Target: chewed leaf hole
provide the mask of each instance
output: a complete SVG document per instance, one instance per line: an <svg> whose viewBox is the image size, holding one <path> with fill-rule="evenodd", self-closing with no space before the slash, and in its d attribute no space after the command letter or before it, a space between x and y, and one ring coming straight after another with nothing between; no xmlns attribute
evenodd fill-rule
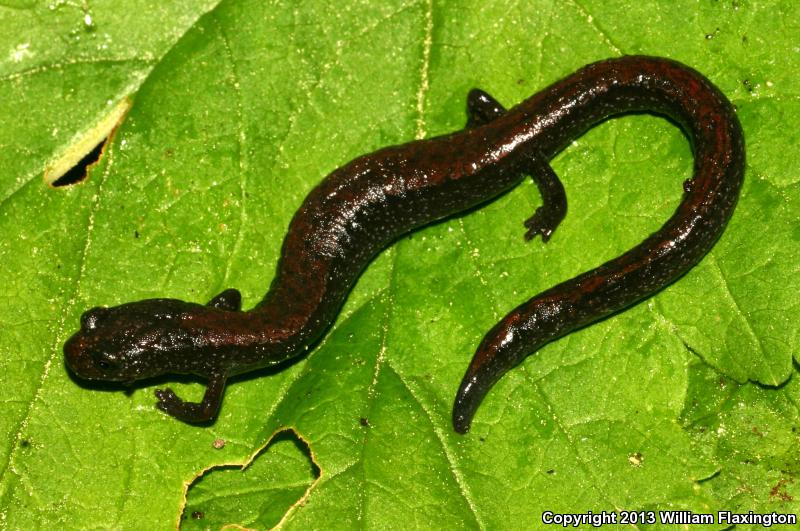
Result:
<svg viewBox="0 0 800 531"><path fill-rule="evenodd" d="M88 173L89 167L98 161L108 139L109 138L105 138L98 144L74 166L68 170L60 177L50 184L54 187L69 186L82 181L87 177Z"/></svg>
<svg viewBox="0 0 800 531"><path fill-rule="evenodd" d="M69 143L45 168L44 176L45 182L54 187L64 187L76 184L84 180L89 176L91 168L99 161L114 133L124 118L131 104L129 99L125 98L109 109L94 125L78 134Z"/></svg>
<svg viewBox="0 0 800 531"><path fill-rule="evenodd" d="M220 465L205 471L189 485L180 525L180 529L219 529L229 525L241 526L247 528L269 529L277 525L291 509L306 497L311 487L321 474L307 443L292 430L288 429L279 432L244 465ZM227 446L214 445L224 452Z"/></svg>

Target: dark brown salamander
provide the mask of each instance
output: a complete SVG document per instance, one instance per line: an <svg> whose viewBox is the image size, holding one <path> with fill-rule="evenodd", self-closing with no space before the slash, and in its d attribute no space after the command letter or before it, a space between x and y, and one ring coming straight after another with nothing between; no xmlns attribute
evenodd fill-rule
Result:
<svg viewBox="0 0 800 531"><path fill-rule="evenodd" d="M532 174L545 202L526 223L528 240L538 234L546 241L566 214L565 191L546 161L600 120L619 113L645 111L668 116L680 124L693 145L694 177L685 183L681 204L663 227L625 254L540 294L513 310L486 334L466 372L455 399L452 420L456 431L465 433L483 396L504 373L548 342L645 298L681 276L707 253L722 232L733 211L743 179L744 143L741 128L730 101L697 71L667 59L632 56L592 63L507 111L487 94L476 90L468 94L468 128L452 134L382 149L354 160L330 174L310 193L290 223L274 279L263 301L250 311L241 312L239 291L226 290L205 305L169 299L150 299L109 308L91 308L81 318L81 329L64 344L66 363L76 376L90 380L129 381L170 373L189 373L209 379L202 403L184 402L169 389L157 390L158 408L186 422L211 421L218 413L227 377L272 365L305 353L329 328L360 272L377 253L400 236L416 228L490 200Z"/></svg>

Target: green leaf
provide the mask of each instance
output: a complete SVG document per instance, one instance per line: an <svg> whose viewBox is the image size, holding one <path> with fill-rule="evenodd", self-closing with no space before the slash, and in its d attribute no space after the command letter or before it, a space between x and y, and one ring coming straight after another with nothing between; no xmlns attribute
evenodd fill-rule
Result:
<svg viewBox="0 0 800 531"><path fill-rule="evenodd" d="M271 528L280 522L290 506L309 492L314 480L319 476L319 470L313 466L309 467L306 456L308 448L289 432L284 431L277 434L268 445L254 456L256 460L242 468L237 466L225 466L214 469L192 487L190 494L190 504L184 508L182 527L186 529L201 528L219 528L228 523L231 514L236 514L239 523L251 528Z"/></svg>
<svg viewBox="0 0 800 531"><path fill-rule="evenodd" d="M0 270L6 285L0 315L0 386L6 391L0 421L6 442L1 448L0 519L8 528L161 528L238 524L261 527L538 527L545 512L681 510L798 513L798 272L800 192L793 154L800 141L800 108L797 91L799 8L788 1L642 2L455 1L306 3L241 1L81 3L6 1L0 8ZM181 397L199 399L203 383L170 377L138 384L128 395L113 386L88 386L68 376L60 351L86 308L168 296L202 303L229 286L242 290L245 309L259 301L270 284L287 224L309 190L327 174L361 153L463 128L466 92L479 86L511 106L587 63L622 54L662 55L682 61L704 73L735 103L745 132L748 152L745 184L734 218L713 251L682 279L643 303L546 346L502 379L483 403L468 436L455 435L449 421L454 393L477 343L497 319L531 296L624 252L659 227L675 208L692 167L691 149L680 131L661 117L637 115L611 120L581 136L552 162L567 188L570 212L549 243L524 243L522 222L542 203L534 185L527 182L482 208L425 228L395 243L368 266L328 336L312 352L281 370L245 375L229 384L220 417L211 427L189 427L155 410L153 389L168 382ZM128 112L83 183L51 189L41 177L55 162L95 146L128 103Z"/></svg>
<svg viewBox="0 0 800 531"><path fill-rule="evenodd" d="M781 387L780 392L752 384L739 384L726 379L702 363L693 362L690 367L690 382L686 408L682 416L682 423L691 434L698 449L711 454L719 462L728 466L704 485L730 511L744 513L751 510L757 512L797 512L800 489L796 480L800 471L800 455L797 451L797 445L800 440L800 420L796 407L800 400L800 385L795 377Z"/></svg>

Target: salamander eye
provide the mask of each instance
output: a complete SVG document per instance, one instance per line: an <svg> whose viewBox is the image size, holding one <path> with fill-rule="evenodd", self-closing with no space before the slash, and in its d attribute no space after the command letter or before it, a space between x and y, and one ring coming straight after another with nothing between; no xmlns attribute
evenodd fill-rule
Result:
<svg viewBox="0 0 800 531"><path fill-rule="evenodd" d="M119 368L119 364L118 360L111 355L105 352L99 351L101 352L93 352L92 354L93 360L95 365L102 370L111 370Z"/></svg>
<svg viewBox="0 0 800 531"><path fill-rule="evenodd" d="M84 312L81 317L81 327L87 330L92 330L97 328L98 322L103 318L108 315L108 308L96 307Z"/></svg>

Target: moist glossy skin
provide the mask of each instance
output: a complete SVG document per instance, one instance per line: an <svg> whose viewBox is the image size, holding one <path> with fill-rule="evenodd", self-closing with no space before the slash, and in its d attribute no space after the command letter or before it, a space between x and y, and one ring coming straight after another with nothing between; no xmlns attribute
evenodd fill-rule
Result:
<svg viewBox="0 0 800 531"><path fill-rule="evenodd" d="M743 178L744 144L741 128L730 101L701 74L677 62L659 58L632 56L592 63L507 111L487 94L475 90L468 95L468 123L466 129L449 135L386 148L354 160L333 172L311 191L290 223L274 280L263 301L248 312L241 312L239 292L227 289L205 306L176 300L155 299L90 310L82 316L81 329L64 344L66 363L76 376L92 380L127 382L168 373L190 373L209 379L202 403L184 402L169 389L156 391L159 408L188 423L213 420L218 412L227 378L302 355L329 327L362 269L378 252L400 236L416 228L490 200L531 175L542 193L544 204L526 223L528 240L538 234L546 241L566 214L565 191L546 161L600 120L619 113L643 111L669 116L682 127L692 143L695 158L693 178L685 182L683 200L663 227L623 255L540 294L514 309L487 333L476 352L459 387L452 411L455 431L466 433L480 401L503 374L546 343L641 300L678 278L701 259L713 245L733 212Z"/></svg>

